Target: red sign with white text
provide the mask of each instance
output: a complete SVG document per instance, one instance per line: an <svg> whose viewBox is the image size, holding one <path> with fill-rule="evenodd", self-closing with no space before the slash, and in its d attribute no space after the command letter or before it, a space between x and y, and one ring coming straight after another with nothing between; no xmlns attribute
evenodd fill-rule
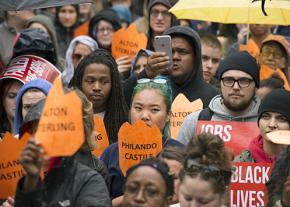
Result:
<svg viewBox="0 0 290 207"><path fill-rule="evenodd" d="M0 80L3 79L8 78L15 79L20 81L24 84L32 80L37 79L44 79L52 83L61 73L60 72L55 66L48 61L40 57L31 55L23 55L17 57L12 60L11 61L7 67L0 76Z"/></svg>
<svg viewBox="0 0 290 207"><path fill-rule="evenodd" d="M234 167L235 167L235 171L232 176L231 181L229 195L230 200L228 206L231 207L265 207L268 202L268 196L267 192L266 185L270 177L272 169L272 164L268 163L233 163Z"/></svg>
<svg viewBox="0 0 290 207"><path fill-rule="evenodd" d="M246 122L226 121L198 121L197 130L197 134L204 132L212 133L221 137L224 142L225 146L229 149L232 150L235 156L239 155L243 150L247 149L251 140L255 137L259 135L259 129L256 122Z"/></svg>

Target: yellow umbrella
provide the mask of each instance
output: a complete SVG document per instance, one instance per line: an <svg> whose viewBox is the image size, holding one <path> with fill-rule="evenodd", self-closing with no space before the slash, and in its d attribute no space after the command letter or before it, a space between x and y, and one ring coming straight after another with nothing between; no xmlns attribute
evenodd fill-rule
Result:
<svg viewBox="0 0 290 207"><path fill-rule="evenodd" d="M261 1L252 2L252 0L179 0L179 2L173 7L169 10L179 19L188 19L208 21L215 22L223 23L242 24L263 24L286 25L290 25L290 0L266 0L265 7L267 13L267 17L263 14L261 6Z"/></svg>

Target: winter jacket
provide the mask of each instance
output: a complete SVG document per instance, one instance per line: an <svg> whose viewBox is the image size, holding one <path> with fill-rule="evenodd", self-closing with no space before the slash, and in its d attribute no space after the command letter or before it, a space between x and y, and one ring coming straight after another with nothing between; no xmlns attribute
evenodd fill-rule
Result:
<svg viewBox="0 0 290 207"><path fill-rule="evenodd" d="M112 198L115 198L122 195L123 193L124 176L120 168L119 167L119 160L118 143L113 143L105 149L100 159L104 162L107 167L109 172L110 182L110 189L109 187L110 194ZM163 147L173 146L178 147L184 147L182 144L177 141L173 139L166 139L165 137L162 139Z"/></svg>
<svg viewBox="0 0 290 207"><path fill-rule="evenodd" d="M24 117L22 117L22 97L27 90L32 89L37 89L41 91L46 95L47 95L51 87L51 83L48 82L48 81L41 79L35 79L23 85L20 89L17 94L16 101L16 107L14 119L15 134L19 134L20 130Z"/></svg>
<svg viewBox="0 0 290 207"><path fill-rule="evenodd" d="M170 76L171 81L171 85L173 94L173 101L178 94L183 93L187 98L191 102L195 100L200 98L202 100L204 107L207 107L210 101L215 95L219 94L219 90L213 86L209 84L204 81L203 76L201 60L201 48L200 39L197 33L193 30L187 27L180 26L176 26L167 30L164 34L169 35L173 37L177 35L180 35L193 41L192 42L194 53L194 63L191 75L189 75L185 81L180 85L176 84ZM137 80L143 78L148 78L145 71L142 71L138 76L134 75L129 78L123 83L123 87L125 96L128 106L130 105L132 93L134 88L137 83Z"/></svg>
<svg viewBox="0 0 290 207"><path fill-rule="evenodd" d="M242 153L235 158L234 162L242 162L263 163L273 163L276 161L276 157L272 157L267 154L263 149L263 137L260 135L259 135L252 140L249 146L249 149L244 150Z"/></svg>
<svg viewBox="0 0 290 207"><path fill-rule="evenodd" d="M86 166L78 162L71 157L67 158L62 158L60 166L52 169L45 177L44 181L39 181L37 187L33 192L27 193L23 192L24 176L18 183L15 199L15 207L55 207L59 206L80 207L111 207L111 202L107 188L104 180L100 174Z"/></svg>
<svg viewBox="0 0 290 207"><path fill-rule="evenodd" d="M256 97L253 100L250 106L250 108L246 113L239 116L234 117L230 114L227 111L224 104L223 103L223 99L220 95L216 95L211 101L208 107L211 112L213 113L211 119L209 120L216 121L229 121L250 122L257 122L258 116L258 108L260 104L260 99ZM178 134L177 139L179 141L185 145L187 145L190 140L195 134L195 133L197 126L197 122L199 118L200 111L197 111L190 114L185 118Z"/></svg>

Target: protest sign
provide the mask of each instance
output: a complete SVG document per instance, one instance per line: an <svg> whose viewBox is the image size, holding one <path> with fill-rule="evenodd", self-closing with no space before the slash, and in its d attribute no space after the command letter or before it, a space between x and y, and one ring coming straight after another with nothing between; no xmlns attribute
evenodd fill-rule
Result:
<svg viewBox="0 0 290 207"><path fill-rule="evenodd" d="M61 73L60 72L55 66L48 61L40 57L31 55L23 55L15 58L11 60L11 61L7 67L2 73L0 76L0 80L2 79L9 78L16 79L23 83L24 84L32 80L37 79L44 79L52 83Z"/></svg>
<svg viewBox="0 0 290 207"><path fill-rule="evenodd" d="M18 139L14 137L8 132L6 132L4 136L2 141L0 141L0 199L7 199L8 196L15 196L17 183L20 178L24 175L24 171L19 161L19 159L21 152L24 148L30 136L29 134L25 134L20 138L22 139Z"/></svg>
<svg viewBox="0 0 290 207"><path fill-rule="evenodd" d="M230 198L229 207L266 207L268 200L266 185L270 177L272 169L272 164L268 163L234 163L235 170L232 176L231 180L230 189L230 194L229 192Z"/></svg>
<svg viewBox="0 0 290 207"><path fill-rule="evenodd" d="M128 28L124 28L120 29L113 34L112 39L112 54L115 59L125 56L127 56L130 61L137 53L140 49L146 49L147 42L147 38L145 34L144 33L140 33L138 32L135 24L131 24Z"/></svg>
<svg viewBox="0 0 290 207"><path fill-rule="evenodd" d="M184 95L185 94L180 93L174 100L172 104L172 107L170 121L170 126L171 136L172 138L176 138L180 128L186 116L195 111L200 110L203 108L203 103L201 99L198 99L192 102L189 101Z"/></svg>
<svg viewBox="0 0 290 207"><path fill-rule="evenodd" d="M119 166L124 176L127 170L132 166L140 162L141 160L156 156L160 152L162 148L162 136L160 130L157 126L150 127L146 125L143 121L139 121L132 125L127 122L122 125L119 131L118 136L119 165Z"/></svg>
<svg viewBox="0 0 290 207"><path fill-rule="evenodd" d="M98 157L102 154L105 149L105 148L109 146L109 141L105 126L103 120L100 116L95 114L94 116L95 132L96 132L94 136L95 137L96 147L94 151L93 152L94 155Z"/></svg>
<svg viewBox="0 0 290 207"><path fill-rule="evenodd" d="M37 140L43 148L46 153L50 156L69 156L75 153L80 147L84 141L84 133L82 117L82 104L80 99L75 92L70 92L65 95L62 87L62 83L59 77L54 83L49 93L45 103L44 107L35 136Z"/></svg>
<svg viewBox="0 0 290 207"><path fill-rule="evenodd" d="M290 130L276 130L271 132L266 135L273 143L279 144L290 145Z"/></svg>
<svg viewBox="0 0 290 207"><path fill-rule="evenodd" d="M199 134L202 132L207 132L212 133L216 135L219 135L224 142L224 143L226 147L232 150L235 156L239 155L243 150L248 148L250 141L255 137L259 135L259 129L256 122L246 122L226 121L198 121L196 133Z"/></svg>

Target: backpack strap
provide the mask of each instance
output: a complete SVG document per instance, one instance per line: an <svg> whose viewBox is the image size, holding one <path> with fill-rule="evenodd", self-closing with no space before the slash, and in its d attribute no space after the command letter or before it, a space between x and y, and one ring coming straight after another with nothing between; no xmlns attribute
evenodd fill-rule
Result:
<svg viewBox="0 0 290 207"><path fill-rule="evenodd" d="M209 109L210 108L206 108L202 110L199 114L198 120L211 120L212 117L214 112Z"/></svg>

